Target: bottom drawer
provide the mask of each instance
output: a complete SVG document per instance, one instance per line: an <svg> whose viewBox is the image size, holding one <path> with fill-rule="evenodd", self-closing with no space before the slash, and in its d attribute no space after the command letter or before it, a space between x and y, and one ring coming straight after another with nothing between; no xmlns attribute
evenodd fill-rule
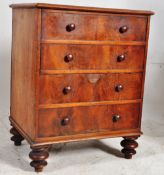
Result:
<svg viewBox="0 0 164 175"><path fill-rule="evenodd" d="M135 104L131 104L109 105L104 105L76 107L63 108L51 109L41 109L39 110L38 133L38 137L49 137L60 136L80 134L95 132L112 131L121 130L134 129L139 127L139 123L140 105L139 103Z"/></svg>

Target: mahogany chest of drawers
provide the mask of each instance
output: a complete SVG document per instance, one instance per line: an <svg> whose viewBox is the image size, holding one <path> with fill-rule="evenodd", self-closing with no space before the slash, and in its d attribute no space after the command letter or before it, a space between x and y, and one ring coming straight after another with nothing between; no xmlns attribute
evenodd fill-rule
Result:
<svg viewBox="0 0 164 175"><path fill-rule="evenodd" d="M141 129L141 119L143 98L145 71L148 43L149 30L151 11L120 10L116 9L94 8L44 4L15 4L11 5L13 13L12 55L11 88L11 114L10 119L12 127L10 131L13 135L11 139L17 145L21 145L21 140L26 139L29 143L32 150L29 155L32 160L31 164L37 172L42 171L43 167L47 164L46 160L48 157L48 149L52 144L66 142L114 137L123 137L121 144L123 148L122 152L128 160L136 153L135 149L138 145L136 139L142 134Z"/></svg>

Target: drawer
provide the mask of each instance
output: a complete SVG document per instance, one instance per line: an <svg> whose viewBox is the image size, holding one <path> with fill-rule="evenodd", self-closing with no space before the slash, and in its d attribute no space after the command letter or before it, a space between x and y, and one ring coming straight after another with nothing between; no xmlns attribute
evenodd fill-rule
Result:
<svg viewBox="0 0 164 175"><path fill-rule="evenodd" d="M139 127L140 104L135 104L112 105L110 105L77 107L68 108L48 109L40 109L39 111L38 124L38 137L48 137L68 135L80 134L84 133L109 131L122 130L135 129Z"/></svg>
<svg viewBox="0 0 164 175"><path fill-rule="evenodd" d="M143 46L125 46L103 45L78 45L66 44L68 45L62 44L42 44L41 49L41 69L44 70L50 70L54 69L56 70L67 69L71 70L84 69L143 69L145 53L145 47Z"/></svg>
<svg viewBox="0 0 164 175"><path fill-rule="evenodd" d="M123 100L140 99L141 97L142 74L142 73L115 73L111 74L73 74L51 75L40 75L40 91L39 100L40 104L50 104L60 103L83 102L101 101L116 100Z"/></svg>
<svg viewBox="0 0 164 175"><path fill-rule="evenodd" d="M79 13L74 13L62 12L64 11L59 12L44 10L42 13L42 39L69 40L95 40L126 41L145 41L146 36L147 16L132 16L111 14L107 15L99 15Z"/></svg>

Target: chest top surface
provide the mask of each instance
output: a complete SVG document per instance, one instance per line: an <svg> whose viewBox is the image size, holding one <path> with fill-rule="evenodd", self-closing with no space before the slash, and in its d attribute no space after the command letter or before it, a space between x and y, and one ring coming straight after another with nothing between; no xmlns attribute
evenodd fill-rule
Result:
<svg viewBox="0 0 164 175"><path fill-rule="evenodd" d="M62 10L79 11L84 11L93 12L108 13L121 14L119 13L124 14L130 14L147 15L153 15L154 13L154 12L146 10L137 10L121 9L105 8L90 7L80 6L63 5L52 4L44 3L24 3L20 4L21 3L17 4L11 4L10 7L13 8L40 8L51 9Z"/></svg>

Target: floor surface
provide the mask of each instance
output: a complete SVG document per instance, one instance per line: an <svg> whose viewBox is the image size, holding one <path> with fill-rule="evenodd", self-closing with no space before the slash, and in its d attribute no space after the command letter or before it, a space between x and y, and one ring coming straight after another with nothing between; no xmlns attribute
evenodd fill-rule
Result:
<svg viewBox="0 0 164 175"><path fill-rule="evenodd" d="M137 154L133 158L132 160L128 160L124 159L120 151L121 149L120 142L122 138L107 139L94 141L90 141L71 143L65 145L60 149L53 148L51 152L48 161L48 166L45 168L43 173L39 173L42 175L95 175L137 175L164 175L164 113L160 113L153 109L151 110L149 107L149 112L145 109L143 113L143 118L142 129L144 133L138 140L139 146L137 150ZM10 140L10 136L9 131L10 126L8 120L7 114L0 114L0 175L31 175L36 174L33 170L33 168L29 166L30 159L28 157L30 150L29 146L25 140L21 146L16 148Z"/></svg>

